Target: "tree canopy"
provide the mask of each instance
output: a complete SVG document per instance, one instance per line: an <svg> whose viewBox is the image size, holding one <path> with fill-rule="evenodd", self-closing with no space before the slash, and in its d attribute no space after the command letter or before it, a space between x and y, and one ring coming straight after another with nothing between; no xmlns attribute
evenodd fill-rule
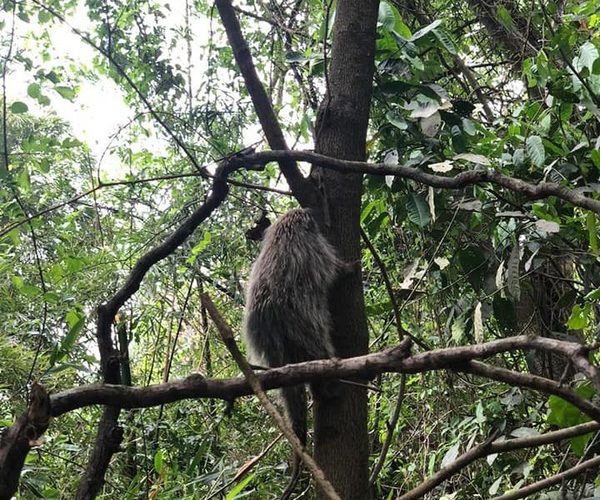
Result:
<svg viewBox="0 0 600 500"><path fill-rule="evenodd" d="M299 383L339 379L340 397L314 401L314 428L295 498L594 498L600 496L598 442L600 420L598 354L600 279L600 12L596 0L458 0L215 0L155 1L3 0L0 22L1 100L0 229L0 498L277 498L291 475L289 441L300 452L277 402L276 388ZM264 229L280 215L298 205L314 209L324 233L346 262L360 262L362 272L332 290L330 304L337 357L255 372L245 364L241 331L245 286Z"/></svg>

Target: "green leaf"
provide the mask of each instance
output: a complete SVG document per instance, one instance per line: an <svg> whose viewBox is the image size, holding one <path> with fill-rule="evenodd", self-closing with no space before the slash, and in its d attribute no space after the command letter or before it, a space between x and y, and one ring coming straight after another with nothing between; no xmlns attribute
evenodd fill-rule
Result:
<svg viewBox="0 0 600 500"><path fill-rule="evenodd" d="M589 420L576 406L557 396L553 395L550 396L548 401L549 413L547 419L547 423L558 426L563 428L577 425Z"/></svg>
<svg viewBox="0 0 600 500"><path fill-rule="evenodd" d="M514 30L514 22L511 13L502 5L498 5L496 9L496 16L498 20L503 26L509 30Z"/></svg>
<svg viewBox="0 0 600 500"><path fill-rule="evenodd" d="M494 482L490 487L488 490L488 494L492 497L495 497L497 493L502 482L504 476L500 475Z"/></svg>
<svg viewBox="0 0 600 500"><path fill-rule="evenodd" d="M590 154L592 160L596 168L600 169L600 150L596 149L593 149Z"/></svg>
<svg viewBox="0 0 600 500"><path fill-rule="evenodd" d="M581 72L584 68L588 69L591 74L594 62L599 58L599 54L598 50L593 43L588 41L581 46L579 52L578 56L573 59L573 65L578 72Z"/></svg>
<svg viewBox="0 0 600 500"><path fill-rule="evenodd" d="M424 227L430 222L430 216L428 204L424 197L420 193L411 192L408 196L406 204L407 211L409 220L420 227Z"/></svg>
<svg viewBox="0 0 600 500"><path fill-rule="evenodd" d="M587 422L591 419L577 408L577 407L557 396L551 395L548 400L548 404L549 412L547 418L547 424L554 425L563 428L569 427ZM573 452L580 456L582 456L586 446L594 433L588 434L571 439L570 442ZM585 384L574 389L578 395L587 400L591 399L595 392L590 384Z"/></svg>
<svg viewBox="0 0 600 500"><path fill-rule="evenodd" d="M164 452L160 449L155 453L153 463L154 461L154 467L156 471L160 474L162 472L164 465Z"/></svg>
<svg viewBox="0 0 600 500"><path fill-rule="evenodd" d="M246 487L255 477L255 474L250 474L247 476L228 492L224 500L232 500L236 498Z"/></svg>
<svg viewBox="0 0 600 500"><path fill-rule="evenodd" d="M72 311L67 312L67 322L70 327L69 331L62 341L60 347L60 351L61 357L70 353L74 344L85 324L86 317L79 311ZM69 315L76 316L76 320L74 317L69 318Z"/></svg>
<svg viewBox="0 0 600 500"><path fill-rule="evenodd" d="M452 126L450 131L452 138L452 143L454 150L458 153L462 153L466 151L467 147L467 139L459 126Z"/></svg>
<svg viewBox="0 0 600 500"><path fill-rule="evenodd" d="M477 132L477 129L475 124L472 120L465 118L463 118L462 123L463 129L467 134L471 136L475 136Z"/></svg>
<svg viewBox="0 0 600 500"><path fill-rule="evenodd" d="M70 101L72 101L75 97L75 90L69 87L63 86L55 86L54 89L57 92L64 98Z"/></svg>
<svg viewBox="0 0 600 500"><path fill-rule="evenodd" d="M393 125L397 128L401 130L405 130L408 128L408 124L403 117L399 114L391 110L386 113L386 119Z"/></svg>
<svg viewBox="0 0 600 500"><path fill-rule="evenodd" d="M82 142L77 139L68 137L69 138L64 139L62 143L62 147L69 148L78 147L82 145Z"/></svg>
<svg viewBox="0 0 600 500"><path fill-rule="evenodd" d="M64 260L67 270L71 273L76 273L82 269L86 263L84 259L76 257L70 256L65 256Z"/></svg>
<svg viewBox="0 0 600 500"><path fill-rule="evenodd" d="M204 231L202 240L199 242L192 248L190 257L186 261L191 264L197 259L198 255L202 253L203 250L209 246L212 240L212 237L210 231Z"/></svg>
<svg viewBox="0 0 600 500"><path fill-rule="evenodd" d="M396 19L396 23L394 29L394 34L403 38L407 40L413 35L410 29L404 22L399 14Z"/></svg>
<svg viewBox="0 0 600 500"><path fill-rule="evenodd" d="M581 330L587 327L593 319L592 314L591 304L587 303L583 307L579 304L574 305L570 316L567 322L567 327L572 330Z"/></svg>
<svg viewBox="0 0 600 500"><path fill-rule="evenodd" d="M286 61L290 63L299 63L307 61L308 59L303 53L296 51L290 51L286 53Z"/></svg>
<svg viewBox="0 0 600 500"><path fill-rule="evenodd" d="M518 167L522 166L525 162L525 151L521 148L517 148L514 152L512 156L512 164Z"/></svg>
<svg viewBox="0 0 600 500"><path fill-rule="evenodd" d="M84 367L80 364L76 363L66 362L67 363L62 363L52 366L44 372L44 375L50 375L62 372L71 369L77 371L84 370Z"/></svg>
<svg viewBox="0 0 600 500"><path fill-rule="evenodd" d="M595 433L591 432L589 433L569 439L572 451L578 456L581 457L583 456L587 445Z"/></svg>
<svg viewBox="0 0 600 500"><path fill-rule="evenodd" d="M44 157L39 160L35 165L36 165L38 171L45 174L49 172L50 168L50 163L48 159L49 158Z"/></svg>
<svg viewBox="0 0 600 500"><path fill-rule="evenodd" d="M25 103L18 101L16 101L11 104L10 108L11 112L16 114L28 112L28 107Z"/></svg>
<svg viewBox="0 0 600 500"><path fill-rule="evenodd" d="M590 246L593 252L598 252L599 248L598 241L596 226L596 217L594 213L588 212L586 216L586 223L587 227Z"/></svg>
<svg viewBox="0 0 600 500"><path fill-rule="evenodd" d="M28 169L24 168L17 174L16 179L16 181L20 188L25 192L26 192L30 191L31 185L31 181Z"/></svg>
<svg viewBox="0 0 600 500"><path fill-rule="evenodd" d="M381 1L379 5L378 16L378 23L385 29L389 31L393 31L395 24L395 18L394 13L390 5L386 2Z"/></svg>
<svg viewBox="0 0 600 500"><path fill-rule="evenodd" d="M431 115L427 117L421 119L419 123L420 128L423 134L428 137L434 137L440 129L442 120L439 112L436 112Z"/></svg>
<svg viewBox="0 0 600 500"><path fill-rule="evenodd" d="M476 407L476 416L475 421L479 424L483 424L486 420L486 418L484 414L483 407L481 401L479 401Z"/></svg>
<svg viewBox="0 0 600 500"><path fill-rule="evenodd" d="M586 293L585 300L594 301L600 300L600 288L597 289L592 291L587 294Z"/></svg>
<svg viewBox="0 0 600 500"><path fill-rule="evenodd" d="M21 289L24 285L24 279L19 276L14 275L10 277L13 284L17 289Z"/></svg>
<svg viewBox="0 0 600 500"><path fill-rule="evenodd" d="M459 441L449 448L445 454L442 460L440 467L443 468L451 463L455 461L458 456L459 451L460 447L460 441Z"/></svg>
<svg viewBox="0 0 600 500"><path fill-rule="evenodd" d="M28 85L27 92L28 95L33 98L38 98L40 94L40 85L36 83L32 83Z"/></svg>
<svg viewBox="0 0 600 500"><path fill-rule="evenodd" d="M45 23L51 20L52 18L52 14L43 9L39 9L38 14L38 22L41 24Z"/></svg>
<svg viewBox="0 0 600 500"><path fill-rule="evenodd" d="M55 292L49 291L43 295L45 301L52 304L58 304L59 300L59 296Z"/></svg>
<svg viewBox="0 0 600 500"><path fill-rule="evenodd" d="M412 37L408 38L410 39L408 40L413 42L424 36L435 29L436 28L442 23L442 20L438 19L421 29L414 33Z"/></svg>
<svg viewBox="0 0 600 500"><path fill-rule="evenodd" d="M32 298L40 295L42 291L39 287L33 285L25 284L20 288L20 292L24 295L29 298Z"/></svg>
<svg viewBox="0 0 600 500"><path fill-rule="evenodd" d="M459 317L452 323L451 330L451 335L452 339L456 344L460 344L464 336L465 330L465 323L463 317Z"/></svg>
<svg viewBox="0 0 600 500"><path fill-rule="evenodd" d="M414 100L405 106L406 109L411 111L410 118L425 118L430 116L438 111L441 105L437 102L432 100L428 100L424 102L416 100Z"/></svg>
<svg viewBox="0 0 600 500"><path fill-rule="evenodd" d="M456 46L450 35L442 28L437 28L433 30L433 34L435 35L438 40L449 53L453 55L457 54Z"/></svg>
<svg viewBox="0 0 600 500"><path fill-rule="evenodd" d="M541 137L534 135L528 137L526 141L526 148L527 154L532 163L537 167L540 168L544 166L545 158L545 151L543 143Z"/></svg>

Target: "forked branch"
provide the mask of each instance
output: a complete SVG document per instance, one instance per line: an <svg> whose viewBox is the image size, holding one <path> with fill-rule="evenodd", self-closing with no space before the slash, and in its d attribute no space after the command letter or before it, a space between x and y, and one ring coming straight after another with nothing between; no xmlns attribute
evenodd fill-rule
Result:
<svg viewBox="0 0 600 500"><path fill-rule="evenodd" d="M382 176L392 176L409 179L425 185L443 189L459 189L472 185L491 183L523 195L532 200L555 196L571 203L576 206L590 210L600 214L600 200L585 196L580 192L552 182L543 182L534 184L502 174L494 170L489 169L473 170L462 172L452 177L446 177L425 172L417 168L400 165L390 165L383 163L371 163L333 158L310 151L284 150L264 151L240 157L236 161L240 163L244 162L252 164L264 164L275 161L281 162L285 159L290 159L307 162L321 167L343 172L351 172Z"/></svg>

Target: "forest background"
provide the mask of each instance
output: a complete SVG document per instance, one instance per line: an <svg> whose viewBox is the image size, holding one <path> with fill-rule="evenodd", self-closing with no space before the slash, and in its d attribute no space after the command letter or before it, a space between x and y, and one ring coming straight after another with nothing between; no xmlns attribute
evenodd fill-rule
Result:
<svg viewBox="0 0 600 500"><path fill-rule="evenodd" d="M600 372L596 369L598 341L600 170L600 9L596 1L436 0L147 1L3 0L0 27L2 150L0 166L0 387L0 498L124 498L273 498L281 494L289 476L290 449L277 426L242 377L227 333L234 331L239 347L244 288L264 225L299 204L316 210L325 233L345 261L361 261L362 272L332 292L335 346L342 360L314 362L258 374L265 389L325 378L344 378L339 399L314 402L313 464L295 492L299 498L526 498L597 498Z"/></svg>

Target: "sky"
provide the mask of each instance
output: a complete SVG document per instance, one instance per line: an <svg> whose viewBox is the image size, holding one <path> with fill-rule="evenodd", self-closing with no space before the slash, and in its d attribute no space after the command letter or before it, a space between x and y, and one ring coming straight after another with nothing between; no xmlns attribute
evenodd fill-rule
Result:
<svg viewBox="0 0 600 500"><path fill-rule="evenodd" d="M102 170L112 177L119 175L123 170L118 158L106 151L113 135L133 118L135 110L124 102L122 90L110 78L98 74L98 81L81 80L77 96L72 102L61 97L54 91L45 92L51 99L51 105L45 108L27 95L27 86L35 81L32 73L27 72L20 63L13 61L9 67L10 74L7 80L7 102L22 101L29 105L29 112L35 115L41 115L53 111L61 118L71 124L74 136L88 144L97 160L102 157ZM52 51L52 65L67 66L73 63L91 68L93 59L98 53L63 23L53 22L49 29ZM25 48L28 56L37 51L27 50L35 47L34 42L25 38L27 32L42 29L35 18L26 23L17 18L15 26L15 45L13 51ZM165 21L170 28L183 25L185 1L170 2L170 14ZM86 14L85 6L81 5L74 15L69 16L67 20L74 27L85 32L92 29ZM157 152L164 151L167 143L154 138L136 144L134 148L147 148ZM1 36L6 37L10 33L11 17L8 12L2 12L2 17L5 23ZM205 26L195 26L193 31L207 37L208 30ZM186 57L185 50L169 55L175 59L180 58L182 63ZM206 20L195 19L191 22L198 24L206 24ZM140 103L138 109L146 111ZM49 24L45 24L43 28L48 28ZM160 139L165 136L160 132Z"/></svg>
<svg viewBox="0 0 600 500"><path fill-rule="evenodd" d="M27 86L35 80L34 75L24 70L23 65L13 60L9 66L10 74L7 83L7 97L9 105L15 101L22 101L28 104L30 114L41 115L53 111L59 117L70 124L75 137L88 144L95 159L101 162L98 168L103 179L118 180L130 171L115 154L111 154L110 147L123 143L123 139L111 142L114 135L132 120L136 112L148 111L140 101L131 105L125 104L123 91L111 79L96 72L98 80L93 82L83 79L78 84L78 94L72 102L61 97L54 91L49 89L45 92L51 99L51 105L45 108L27 94ZM72 64L92 68L92 61L99 54L62 22L55 21L41 25L33 15L30 22L26 23L17 18L15 26L15 50L25 49L27 56L34 58L38 52L35 41L27 38L29 32L39 33L48 28L52 48L51 60L44 63L39 53L33 67L42 65L47 70L56 65L67 67ZM198 89L207 67L203 48L211 35L208 18L192 15L190 19L192 36L191 49L193 93ZM147 150L158 155L163 154L171 142L157 123L152 129L156 136L144 138L137 134L135 143L129 145L133 151ZM163 1L163 12L170 12L161 22L166 26L168 36L185 26L185 0ZM85 2L81 1L77 11L67 18L68 23L82 32L91 32L93 28L88 18ZM178 63L184 68L188 67L186 44L180 42L175 48L170 47L165 54L173 64ZM249 145L260 142L263 136L260 124L250 124L244 132L244 143ZM10 32L11 20L10 12L0 11L0 19L6 22L0 34L5 40ZM218 75L222 81L231 81L231 72L223 68L224 75ZM288 140L291 145L296 138L288 136ZM122 137L127 137L124 129ZM300 146L306 146L303 141Z"/></svg>

